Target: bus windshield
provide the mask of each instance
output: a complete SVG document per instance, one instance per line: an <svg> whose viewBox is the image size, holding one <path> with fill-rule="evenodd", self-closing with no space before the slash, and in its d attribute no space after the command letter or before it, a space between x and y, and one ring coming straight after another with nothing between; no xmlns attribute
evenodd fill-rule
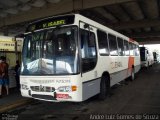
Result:
<svg viewBox="0 0 160 120"><path fill-rule="evenodd" d="M63 74L61 75L75 74L79 72L78 64L78 52L77 41L78 35L77 31L78 31L77 27L73 26L69 26L71 27L58 27L50 29L38 31L30 33L25 36L23 49L22 56L22 63L21 74L24 75L46 75Z"/></svg>

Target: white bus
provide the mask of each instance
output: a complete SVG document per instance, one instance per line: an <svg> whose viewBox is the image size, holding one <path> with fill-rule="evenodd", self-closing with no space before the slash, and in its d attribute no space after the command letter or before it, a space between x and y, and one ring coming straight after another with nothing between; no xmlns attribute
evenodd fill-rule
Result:
<svg viewBox="0 0 160 120"><path fill-rule="evenodd" d="M71 101L78 102L86 100L89 98L98 94L100 99L104 99L109 91L110 87L127 78L131 76L132 81L135 77L135 73L139 72L140 66L140 60L138 44L137 42L96 22L81 15L77 14L73 14L71 15L66 15L56 16L44 19L31 23L28 27L26 31L25 36L22 57L22 65L20 79L21 88L21 92L22 96L29 97L41 100L50 101Z"/></svg>
<svg viewBox="0 0 160 120"><path fill-rule="evenodd" d="M153 51L152 53L148 48L144 47L140 47L140 51L141 65L143 67L147 67L148 69L148 67L153 65L154 61Z"/></svg>

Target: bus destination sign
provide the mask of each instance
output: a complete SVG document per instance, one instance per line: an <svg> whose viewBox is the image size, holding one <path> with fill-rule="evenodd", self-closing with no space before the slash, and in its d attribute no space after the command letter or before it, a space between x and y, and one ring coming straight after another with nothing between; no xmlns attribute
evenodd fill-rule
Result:
<svg viewBox="0 0 160 120"><path fill-rule="evenodd" d="M31 32L36 30L48 28L58 26L70 24L73 24L74 22L74 15L70 15L66 16L63 16L50 18L42 20L35 22L34 22L30 24L29 25L26 31L27 32Z"/></svg>

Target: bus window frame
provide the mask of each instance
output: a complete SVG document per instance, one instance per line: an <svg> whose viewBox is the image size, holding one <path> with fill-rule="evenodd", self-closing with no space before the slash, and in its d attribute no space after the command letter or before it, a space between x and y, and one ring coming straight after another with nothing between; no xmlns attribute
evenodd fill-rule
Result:
<svg viewBox="0 0 160 120"><path fill-rule="evenodd" d="M90 31L90 27L92 27L97 30L98 28L93 25L90 24L83 21L79 20L78 35L79 40L78 38L78 40L79 44L78 42L79 46L78 44L79 50L79 55L80 59L79 57L80 64L79 69L80 67L81 77L82 77L84 73L90 72L90 71L94 70L97 65L98 59L98 53L99 55L98 49L97 36L96 31L92 30L94 31ZM81 34L80 29L85 30L90 32L88 33L92 32L94 35L95 40L95 44L96 58L96 62L94 68L87 71L83 72L82 63L82 59L81 44L81 38L80 34L81 36L80 32ZM81 24L87 24L88 26L88 28L81 27Z"/></svg>
<svg viewBox="0 0 160 120"><path fill-rule="evenodd" d="M109 56L110 55L109 42L108 37L108 33L103 30L97 28L96 35L97 33L97 42L98 48L98 52L100 56ZM106 53L100 53L99 48L99 42L98 33L97 32L99 31L104 32L106 34L106 38L107 44L108 54Z"/></svg>
<svg viewBox="0 0 160 120"><path fill-rule="evenodd" d="M124 39L121 37L117 36L117 41L118 49L118 56L125 56L124 45ZM122 40L123 48L123 52L122 50L123 55L120 55L119 52L119 47L120 49L119 44L118 40L119 42L119 40L118 39L121 39Z"/></svg>
<svg viewBox="0 0 160 120"><path fill-rule="evenodd" d="M77 68L78 72L77 73L65 74L54 74L40 75L33 74L31 75L26 75L29 76L54 76L52 75L57 76L62 76L67 75L65 76L74 75L79 75L81 72L80 60L81 60L79 56L79 55L81 52L80 53L79 49L77 49L78 51L78 59L77 57L78 61L76 62L80 64L76 66L78 67ZM70 24L61 26L60 27L63 27L61 28L66 27L77 27L77 41L76 39L77 44L76 47L78 48L79 47L78 43L79 45L79 26L75 24ZM43 29L39 29L34 31L25 33L24 35L27 36L25 35L36 33L34 32L44 31L57 28L58 27L59 27L60 26L56 26L57 27L52 27ZM23 45L23 49L24 49L24 43ZM22 55L24 51L22 50ZM22 73L19 74L24 75Z"/></svg>
<svg viewBox="0 0 160 120"><path fill-rule="evenodd" d="M109 55L112 56L119 56L118 49L118 47L117 36L113 34L109 33L108 33L107 38L109 42L108 41L109 45L108 44L109 48ZM110 43L109 34L112 36L114 36L116 39L115 38L116 42L117 49L116 52L117 50L117 55L112 55L111 52L110 47Z"/></svg>
<svg viewBox="0 0 160 120"><path fill-rule="evenodd" d="M124 46L125 46L125 41L128 43L126 45L128 45L128 49L129 53L128 55L126 55L126 51L128 50L124 49L124 56L130 56L130 51L129 42L128 40L124 39ZM125 47L124 47L124 48L125 48Z"/></svg>

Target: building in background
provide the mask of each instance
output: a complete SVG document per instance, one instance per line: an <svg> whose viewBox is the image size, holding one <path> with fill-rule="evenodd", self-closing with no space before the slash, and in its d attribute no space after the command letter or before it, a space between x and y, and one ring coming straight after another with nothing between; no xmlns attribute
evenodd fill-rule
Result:
<svg viewBox="0 0 160 120"><path fill-rule="evenodd" d="M6 57L6 61L9 65L9 88L17 87L16 86L15 73L14 69L16 62L16 60L22 61L21 60L21 54L23 42L23 39L22 38L18 38L5 36L0 36L0 56L4 56Z"/></svg>

